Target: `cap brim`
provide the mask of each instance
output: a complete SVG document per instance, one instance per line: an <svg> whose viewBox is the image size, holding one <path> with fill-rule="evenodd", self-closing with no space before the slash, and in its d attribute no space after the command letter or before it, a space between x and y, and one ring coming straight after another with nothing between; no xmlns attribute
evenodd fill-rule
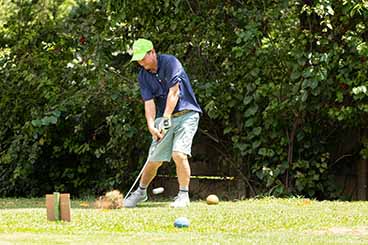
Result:
<svg viewBox="0 0 368 245"><path fill-rule="evenodd" d="M138 61L143 59L145 55L145 53L135 53L137 54L133 54L131 61Z"/></svg>

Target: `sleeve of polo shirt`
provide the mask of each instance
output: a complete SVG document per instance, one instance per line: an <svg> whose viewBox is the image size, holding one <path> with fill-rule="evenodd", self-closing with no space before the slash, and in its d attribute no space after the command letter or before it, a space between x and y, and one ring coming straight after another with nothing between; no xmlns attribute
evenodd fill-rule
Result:
<svg viewBox="0 0 368 245"><path fill-rule="evenodd" d="M181 81L180 75L182 74L183 70L183 68L180 62L176 57L172 56L167 65L168 65L168 70L167 68L168 73L167 78L168 76L168 87L170 88L177 84L176 83Z"/></svg>
<svg viewBox="0 0 368 245"><path fill-rule="evenodd" d="M146 83L142 77L143 76L139 76L138 78L141 94L142 99L145 101L147 101L153 99L154 96L153 95L152 90L148 84Z"/></svg>

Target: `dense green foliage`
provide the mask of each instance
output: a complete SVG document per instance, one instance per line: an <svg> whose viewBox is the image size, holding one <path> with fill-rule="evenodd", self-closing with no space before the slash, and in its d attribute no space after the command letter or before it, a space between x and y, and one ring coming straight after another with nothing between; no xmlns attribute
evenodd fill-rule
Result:
<svg viewBox="0 0 368 245"><path fill-rule="evenodd" d="M174 54L181 60L191 78L194 89L205 112L200 124L201 139L211 140L210 149L219 156L217 160L231 167L245 183L250 195L263 194L281 195L292 194L334 199L339 192L331 178L334 168L350 155L350 160L368 156L368 144L366 132L367 105L368 1L335 1L325 0L303 1L195 1L150 1L146 0L124 1L1 0L6 10L0 21L0 191L1 195L40 195L47 191L68 191L78 194L101 191L114 187L125 188L132 182L144 161L150 138L146 129L143 108L136 80L137 66L129 62L129 49L134 38L145 37L153 41L158 52ZM355 140L346 147L346 135L350 135ZM201 157L208 160L213 153Z"/></svg>

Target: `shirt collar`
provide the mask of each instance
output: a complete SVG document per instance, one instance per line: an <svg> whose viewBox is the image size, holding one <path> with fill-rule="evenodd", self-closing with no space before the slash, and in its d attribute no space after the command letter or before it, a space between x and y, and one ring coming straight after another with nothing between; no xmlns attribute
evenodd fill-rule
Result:
<svg viewBox="0 0 368 245"><path fill-rule="evenodd" d="M158 53L157 56L157 69L156 74L158 74L161 66L161 57Z"/></svg>

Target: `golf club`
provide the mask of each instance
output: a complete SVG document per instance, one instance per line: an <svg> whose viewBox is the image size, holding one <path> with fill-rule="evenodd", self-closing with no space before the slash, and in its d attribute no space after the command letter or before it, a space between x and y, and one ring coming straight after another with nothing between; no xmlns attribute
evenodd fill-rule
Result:
<svg viewBox="0 0 368 245"><path fill-rule="evenodd" d="M128 197L143 173L143 172L145 168L149 162L150 157L155 150L157 146L158 144L159 146L159 142L154 146L153 146L149 153L146 161L141 170L139 174L135 180L133 184L126 195L125 194L124 202ZM166 119L163 119L158 125L159 130L163 132L165 137L167 131L168 131L171 126L171 121Z"/></svg>
<svg viewBox="0 0 368 245"><path fill-rule="evenodd" d="M151 155L154 151L156 147L153 147L147 158L147 159L141 170L139 174L135 180L133 184L126 195L125 194L124 201L125 203L125 201L128 197L138 181L143 173L143 172L145 168L149 162L150 157Z"/></svg>

